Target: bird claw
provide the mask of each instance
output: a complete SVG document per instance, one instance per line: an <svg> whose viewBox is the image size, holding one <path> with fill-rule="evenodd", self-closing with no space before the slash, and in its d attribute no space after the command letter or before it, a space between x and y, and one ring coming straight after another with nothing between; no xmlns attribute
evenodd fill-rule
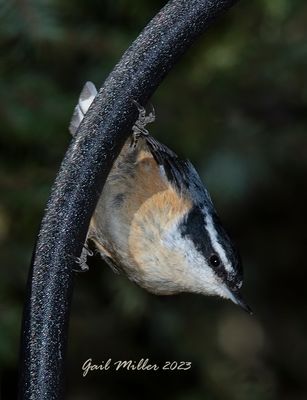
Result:
<svg viewBox="0 0 307 400"><path fill-rule="evenodd" d="M87 264L87 257L93 255L93 253L88 247L87 243L85 243L80 256L75 259L75 261L79 268L74 268L73 271L76 272L80 273L81 272L86 272L89 270L89 266Z"/></svg>
<svg viewBox="0 0 307 400"><path fill-rule="evenodd" d="M155 121L155 110L152 104L151 105L151 110L147 116L146 113L146 109L142 106L135 100L132 100L133 102L136 106L139 112L139 115L137 120L133 126L132 128L133 134L133 136L131 146L135 148L137 144L139 138L143 135L146 136L150 134L146 128L146 125Z"/></svg>

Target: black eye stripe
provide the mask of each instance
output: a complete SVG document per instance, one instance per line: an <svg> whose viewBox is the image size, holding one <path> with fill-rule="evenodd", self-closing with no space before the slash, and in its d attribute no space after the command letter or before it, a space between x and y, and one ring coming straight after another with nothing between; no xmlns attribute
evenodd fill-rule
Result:
<svg viewBox="0 0 307 400"><path fill-rule="evenodd" d="M221 263L221 261L218 255L214 254L211 255L209 260L211 265L213 266L211 267L219 267Z"/></svg>
<svg viewBox="0 0 307 400"><path fill-rule="evenodd" d="M214 270L217 276L218 276L224 280L227 279L227 273L223 264L219 256L215 253L214 253L210 256L209 261L211 266Z"/></svg>
<svg viewBox="0 0 307 400"><path fill-rule="evenodd" d="M206 228L206 222L203 214L200 208L196 206L194 206L187 215L187 218L182 223L180 227L181 235L183 238L187 237L193 242L195 249L201 253L211 268L214 270L215 274L223 280L235 285L242 280L242 269L240 257L235 247L222 225L216 213L211 214L214 226L218 235L218 241L223 248L229 261L234 269L234 273L230 273L226 270L224 265L216 251L212 246L212 242L207 229ZM211 263L210 259L213 255L218 257L219 263L214 258Z"/></svg>

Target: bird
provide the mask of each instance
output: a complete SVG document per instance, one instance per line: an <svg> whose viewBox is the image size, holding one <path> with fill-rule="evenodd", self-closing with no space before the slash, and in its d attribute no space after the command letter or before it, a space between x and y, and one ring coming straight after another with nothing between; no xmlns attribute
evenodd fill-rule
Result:
<svg viewBox="0 0 307 400"><path fill-rule="evenodd" d="M243 299L240 292L243 281L243 272L241 258L236 246L225 229L214 206L209 193L191 162L178 157L176 153L149 134L146 126L155 120L154 108L147 116L145 108L133 100L139 112L139 116L112 167L99 198L88 229L86 244L78 261L82 269L87 269L86 259L89 254L87 243L91 240L104 261L116 272L125 274L129 279L148 291L158 295L170 295L185 292L219 296L230 300L251 314L251 309ZM97 90L92 82L86 82L82 90L69 127L71 134L76 136L81 122L97 94Z"/></svg>

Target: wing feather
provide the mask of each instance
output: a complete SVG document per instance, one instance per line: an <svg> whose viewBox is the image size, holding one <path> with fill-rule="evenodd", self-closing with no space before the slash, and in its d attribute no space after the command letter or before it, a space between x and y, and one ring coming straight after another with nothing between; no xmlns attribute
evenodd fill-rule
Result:
<svg viewBox="0 0 307 400"><path fill-rule="evenodd" d="M158 165L162 167L168 180L180 194L184 194L194 198L191 199L196 203L209 207L213 207L209 193L205 188L197 172L191 162L186 159L180 159L175 152L174 152L166 146L158 141L150 135L146 135L145 137L149 150L158 164Z"/></svg>

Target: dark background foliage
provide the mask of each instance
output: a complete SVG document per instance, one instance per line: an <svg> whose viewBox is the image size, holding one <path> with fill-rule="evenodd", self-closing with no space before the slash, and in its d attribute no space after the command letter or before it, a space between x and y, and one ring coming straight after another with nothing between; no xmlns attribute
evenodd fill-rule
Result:
<svg viewBox="0 0 307 400"><path fill-rule="evenodd" d="M191 159L207 184L221 216L240 248L245 266L244 294L255 311L253 318L226 301L189 294L170 297L156 297L135 286L124 277L116 275L96 257L92 258L90 272L76 275L68 351L68 399L126 399L145 398L239 400L305 399L307 394L306 240L307 200L306 180L307 162L307 3L302 0L253 0L240 3L216 23L185 56L162 84L152 99L157 111L157 122L150 127L152 133L180 154ZM66 128L83 83L88 79L100 85L128 46L164 2L155 0L112 1L84 0L16 0L1 3L0 43L1 47L0 69L1 165L0 239L1 253L0 282L0 367L3 399L15 397L20 324L27 272L34 243L49 191L70 138ZM136 360L147 358L162 365L166 360L193 361L190 371L154 372L93 372L83 379L81 365L90 357L98 364L104 360Z"/></svg>

